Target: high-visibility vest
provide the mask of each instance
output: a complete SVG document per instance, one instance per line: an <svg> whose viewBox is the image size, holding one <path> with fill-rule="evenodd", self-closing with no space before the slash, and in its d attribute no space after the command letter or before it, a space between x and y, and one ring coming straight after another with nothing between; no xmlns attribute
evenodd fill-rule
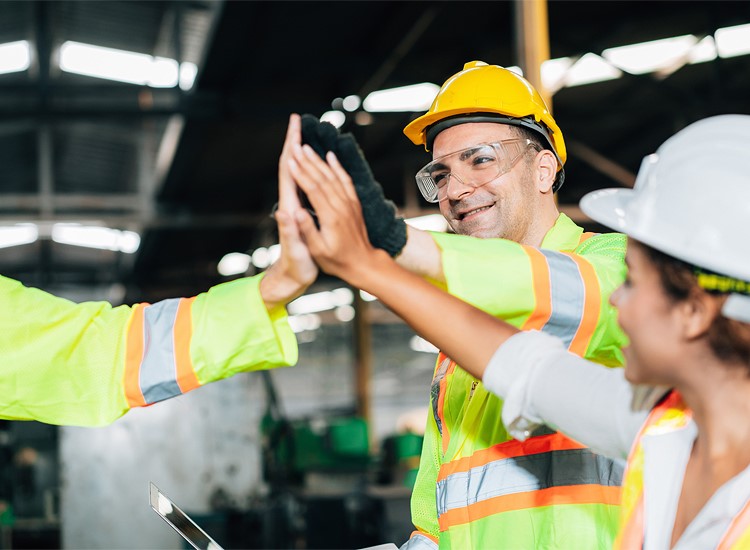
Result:
<svg viewBox="0 0 750 550"><path fill-rule="evenodd" d="M623 486L623 494L621 510L621 531L616 540L614 548L618 550L642 550L645 531L643 493L644 459L643 437L650 433L661 433L684 428L692 416L691 412L685 405L679 393L674 390L652 410L634 442L628 461ZM750 498L743 508L730 525L717 546L717 550L750 550Z"/></svg>
<svg viewBox="0 0 750 550"><path fill-rule="evenodd" d="M609 459L593 453L586 447L558 432L545 427L523 442L513 439L462 455L460 447L473 444L464 438L466 434L445 434L446 455L454 458L441 464L436 491L441 548L561 548L568 544L572 548L609 548L618 527L622 467ZM490 403L483 413L492 415L492 401L484 386L476 385L472 401ZM451 384L451 377L456 375L456 363L441 355L446 370L442 383ZM445 403L438 400L436 413L442 416ZM529 528L518 528L525 523Z"/></svg>
<svg viewBox="0 0 750 550"><path fill-rule="evenodd" d="M622 465L600 456L572 440L546 428L523 442L511 439L501 421L503 400L487 391L483 384L442 354L438 358L432 386L432 418L428 424L436 426L439 451L429 449L426 436L415 491L412 498L412 515L418 528L404 548L505 549L554 549L609 550L619 527L619 505ZM457 278L463 288L455 294L524 329L538 329L559 336L573 352L616 367L620 347L624 342L607 303L608 294L621 283L624 272L625 239L620 235L582 235L582 230L564 218L548 235L560 251L520 246L516 243L482 243L493 239L473 239L467 247L497 247L485 253L486 265L470 267L476 271ZM508 312L487 308L474 279L491 279L497 273L495 286L483 292ZM438 527L431 532L426 520L420 524L420 515L427 517L429 499L433 498ZM449 261L459 261L460 256L450 249L449 236L435 237ZM427 480L436 479L429 495ZM531 295L531 307L522 304Z"/></svg>

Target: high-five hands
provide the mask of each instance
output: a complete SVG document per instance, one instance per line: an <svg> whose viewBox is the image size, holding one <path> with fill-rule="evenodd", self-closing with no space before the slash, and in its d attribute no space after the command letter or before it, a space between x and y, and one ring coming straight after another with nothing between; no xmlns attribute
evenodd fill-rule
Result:
<svg viewBox="0 0 750 550"><path fill-rule="evenodd" d="M354 136L350 133L340 134L337 128L327 122L323 122L308 113L301 116L301 133L302 143L309 145L321 158L325 158L327 152L332 151L341 165L352 179L353 187L362 207L362 214L369 238L374 247L386 250L391 256L397 257L407 244L407 227L405 221L397 215L397 209L394 203L385 197L382 186L376 181L368 163Z"/></svg>
<svg viewBox="0 0 750 550"><path fill-rule="evenodd" d="M383 261L390 261L390 255L383 250L374 248L370 243L363 218L362 209L350 176L341 165L333 152L328 152L325 160L321 159L310 146L293 143L289 169L297 185L303 190L315 211L320 225L319 230L308 212L300 207L296 211L295 217L310 252L317 263L327 273L337 276L355 286L360 286L373 271L372 267Z"/></svg>

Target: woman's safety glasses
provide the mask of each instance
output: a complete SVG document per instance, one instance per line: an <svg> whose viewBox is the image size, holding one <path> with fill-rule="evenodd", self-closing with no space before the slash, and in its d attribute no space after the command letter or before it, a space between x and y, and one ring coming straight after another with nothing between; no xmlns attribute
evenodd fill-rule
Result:
<svg viewBox="0 0 750 550"><path fill-rule="evenodd" d="M455 178L463 184L477 188L482 186L510 171L529 147L539 148L534 142L528 139L510 139L491 143L483 143L446 155L434 160L421 169L416 175L416 181L422 195L428 202L435 203L446 199L448 186L450 178Z"/></svg>

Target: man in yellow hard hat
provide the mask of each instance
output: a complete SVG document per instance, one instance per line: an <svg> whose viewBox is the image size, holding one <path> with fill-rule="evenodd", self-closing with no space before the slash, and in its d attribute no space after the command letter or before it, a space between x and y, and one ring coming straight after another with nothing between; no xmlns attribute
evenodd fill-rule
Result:
<svg viewBox="0 0 750 550"><path fill-rule="evenodd" d="M73 303L0 275L0 294L4 315L0 316L0 419L34 420L61 425L98 426L109 424L133 408L145 406L180 395L208 383L242 372L296 364L298 352L296 338L287 321L285 305L304 291L317 275L317 269L304 245L294 240L296 228L280 225L281 258L265 273L220 284L195 297L168 299L152 304L113 307L107 302ZM285 161L289 152L289 145L282 154L279 170L280 181L289 177ZM279 206L283 212L294 195L280 197ZM299 136L299 128L291 125L289 134Z"/></svg>
<svg viewBox="0 0 750 550"><path fill-rule="evenodd" d="M624 279L625 238L622 234L589 234L557 209L553 194L563 184L566 152L563 136L541 96L525 79L500 66L474 61L445 81L429 111L406 126L405 135L432 153L432 160L416 173L416 182L426 201L436 203L455 234L429 233L406 225L373 177L353 138L306 115L302 117L302 139L321 155L331 149L352 178L361 205L371 243L389 252L402 266L446 288L451 293L520 328L541 330L561 337L570 351L608 366L621 366L624 338L607 297ZM610 549L617 528L622 466L545 427L522 442L512 439L500 421L503 402L443 353L438 356L431 390L429 415L418 474L411 499L412 518L416 530L403 548L508 549Z"/></svg>

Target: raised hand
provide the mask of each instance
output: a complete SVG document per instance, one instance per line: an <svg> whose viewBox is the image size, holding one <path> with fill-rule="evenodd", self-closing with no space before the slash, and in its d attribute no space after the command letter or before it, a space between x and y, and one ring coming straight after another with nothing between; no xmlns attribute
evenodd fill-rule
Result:
<svg viewBox="0 0 750 550"><path fill-rule="evenodd" d="M274 215L277 222L281 249L281 256L268 270L260 286L261 294L269 309L287 303L302 294L317 277L318 269L301 237L295 218L296 213L302 209L299 199L297 187L289 169L295 146L300 148L300 116L292 113L278 166L279 193L278 207Z"/></svg>
<svg viewBox="0 0 750 550"><path fill-rule="evenodd" d="M313 257L320 267L328 273L340 277L357 287L358 277L372 263L389 257L385 251L373 247L370 243L364 221L361 206L351 178L332 152L326 153L326 162L318 156L309 145L293 146L293 158L290 162L289 167L294 180L305 193L316 213L319 229L308 212L301 209L296 210L296 218L302 234Z"/></svg>
<svg viewBox="0 0 750 550"><path fill-rule="evenodd" d="M310 146L322 158L326 157L327 152L332 151L336 156L340 164L351 177L353 187L362 206L364 220L369 238L374 247L384 249L393 257L398 256L407 243L407 228L403 218L397 216L396 205L385 197L382 187L375 179L367 161L352 133L339 134L338 129L329 123L322 122L312 115L306 114L301 117L302 142Z"/></svg>

